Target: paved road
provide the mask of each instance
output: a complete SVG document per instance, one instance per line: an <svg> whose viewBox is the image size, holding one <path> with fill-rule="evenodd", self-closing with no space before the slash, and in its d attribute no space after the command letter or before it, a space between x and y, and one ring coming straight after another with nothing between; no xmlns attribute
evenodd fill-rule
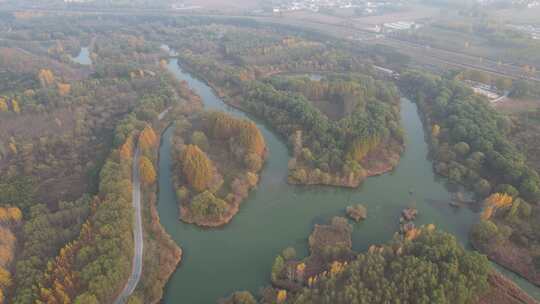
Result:
<svg viewBox="0 0 540 304"><path fill-rule="evenodd" d="M139 173L139 163L140 151L138 147L137 148L133 159L132 176L132 202L135 213L135 220L133 228L134 242L134 251L131 274L122 292L114 302L116 304L123 304L134 291L140 279L142 271L143 257L143 237L142 226L141 203L141 191Z"/></svg>
<svg viewBox="0 0 540 304"><path fill-rule="evenodd" d="M143 242L141 196L141 186L139 174L139 166L140 150L138 146L137 146L133 160L132 171L132 203L135 214L135 220L133 228L134 242L134 252L132 264L132 272L122 292L113 303L115 304L124 304L135 289L141 277L143 261ZM167 113L171 110L171 106L158 115L158 120L162 120Z"/></svg>

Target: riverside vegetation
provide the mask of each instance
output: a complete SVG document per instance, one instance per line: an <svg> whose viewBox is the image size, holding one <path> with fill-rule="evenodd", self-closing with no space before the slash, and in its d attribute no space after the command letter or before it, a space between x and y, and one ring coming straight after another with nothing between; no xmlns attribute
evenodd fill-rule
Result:
<svg viewBox="0 0 540 304"><path fill-rule="evenodd" d="M497 262L517 272L535 284L540 285L540 257L537 213L540 196L540 177L534 169L527 165L525 155L516 149L508 137L513 127L510 119L494 110L484 98L475 95L472 91L460 82L425 73L412 71L402 75L401 84L403 90L415 100L424 116L425 125L430 128L430 139L435 171L455 183L466 185L471 188L482 203L484 209L480 221L473 230L471 235L473 244Z"/></svg>

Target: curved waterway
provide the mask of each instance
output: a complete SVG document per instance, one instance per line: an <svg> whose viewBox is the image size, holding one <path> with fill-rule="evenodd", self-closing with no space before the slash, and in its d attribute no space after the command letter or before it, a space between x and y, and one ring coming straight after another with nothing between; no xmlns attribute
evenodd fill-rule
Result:
<svg viewBox="0 0 540 304"><path fill-rule="evenodd" d="M479 216L466 208L455 209L448 204L451 196L441 180L435 178L431 162L427 159L428 147L424 139L424 131L415 104L404 98L401 102L401 120L406 133L406 148L399 165L395 171L381 176L368 178L359 189L350 189L316 186L293 186L286 183L288 155L286 144L263 123L223 103L206 84L194 78L178 66L177 59L172 59L168 66L169 70L181 80L185 80L195 92L201 96L207 109L222 110L235 116L253 119L262 132L270 152L257 189L252 192L230 224L220 229L203 229L179 221L177 204L171 180L171 159L170 155L172 127L164 132L160 149L158 209L162 225L184 251L183 261L167 285L163 303L176 304L201 304L212 303L236 290L249 290L256 294L259 288L269 284L271 266L275 257L285 247L294 246L300 256L307 254L307 238L315 223L326 223L332 216L343 215L347 205L361 203L368 207L368 217L364 222L354 224L353 243L354 250L366 250L370 245L387 242L398 229L398 218L403 208L413 205L419 210L418 224L434 223L440 228L455 235L463 244L467 244L469 230ZM540 298L539 290L513 274L512 279L536 298Z"/></svg>

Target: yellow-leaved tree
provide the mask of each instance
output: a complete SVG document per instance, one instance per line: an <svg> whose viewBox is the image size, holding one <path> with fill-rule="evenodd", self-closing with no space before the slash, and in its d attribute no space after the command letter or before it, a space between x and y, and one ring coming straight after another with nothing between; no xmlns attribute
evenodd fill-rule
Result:
<svg viewBox="0 0 540 304"><path fill-rule="evenodd" d="M352 159L358 162L362 160L370 151L378 146L380 142L379 138L375 136L370 136L372 137L368 137L354 140L351 146L349 147L348 156Z"/></svg>
<svg viewBox="0 0 540 304"><path fill-rule="evenodd" d="M131 158L133 154L133 140L132 136L129 136L124 143L120 148L120 157L123 159L131 159Z"/></svg>
<svg viewBox="0 0 540 304"><path fill-rule="evenodd" d="M139 142L141 149L146 150L156 146L157 144L157 136L155 132L151 126L147 124L139 136Z"/></svg>
<svg viewBox="0 0 540 304"><path fill-rule="evenodd" d="M245 147L249 153L254 153L262 157L264 154L266 148L264 139L261 133L257 127L254 122L246 122L240 130L239 139L240 143Z"/></svg>
<svg viewBox="0 0 540 304"><path fill-rule="evenodd" d="M279 290L277 294L277 295L276 299L277 303L284 303L286 301L287 297L287 291L285 290Z"/></svg>
<svg viewBox="0 0 540 304"><path fill-rule="evenodd" d="M182 172L190 187L199 192L206 190L210 185L213 175L214 167L211 161L203 151L197 145L187 145L183 151L181 157L181 162Z"/></svg>
<svg viewBox="0 0 540 304"><path fill-rule="evenodd" d="M440 126L438 124L434 124L432 128L432 136L434 137L438 137L440 134Z"/></svg>
<svg viewBox="0 0 540 304"><path fill-rule="evenodd" d="M47 87L53 84L54 82L54 75L52 71L48 69L41 69L38 74L38 78L42 87Z"/></svg>
<svg viewBox="0 0 540 304"><path fill-rule="evenodd" d="M21 111L18 101L15 99L14 98L11 102L11 104L13 112L17 113L17 114L21 112Z"/></svg>
<svg viewBox="0 0 540 304"><path fill-rule="evenodd" d="M7 213L10 220L15 223L19 223L22 219L22 213L20 209L16 207L9 207L11 208L7 208Z"/></svg>
<svg viewBox="0 0 540 304"><path fill-rule="evenodd" d="M1 98L0 99L0 112L8 112L8 109L9 111L8 105L5 99Z"/></svg>
<svg viewBox="0 0 540 304"><path fill-rule="evenodd" d="M8 146L10 151L13 155L17 155L18 151L16 144L13 141L8 144Z"/></svg>
<svg viewBox="0 0 540 304"><path fill-rule="evenodd" d="M70 93L71 89L71 85L67 83L57 83L58 92L60 96L64 96Z"/></svg>
<svg viewBox="0 0 540 304"><path fill-rule="evenodd" d="M489 220L495 211L500 208L507 207L511 206L513 201L513 197L505 193L494 193L489 196L484 202L485 206L484 210L482 213L481 218L484 220Z"/></svg>
<svg viewBox="0 0 540 304"><path fill-rule="evenodd" d="M0 267L0 287L2 288L6 288L10 286L12 281L11 280L11 275L9 271L2 267Z"/></svg>
<svg viewBox="0 0 540 304"><path fill-rule="evenodd" d="M139 161L139 167L140 177L143 184L149 185L154 183L156 179L156 173L153 165L151 161L147 157L143 156L142 156Z"/></svg>

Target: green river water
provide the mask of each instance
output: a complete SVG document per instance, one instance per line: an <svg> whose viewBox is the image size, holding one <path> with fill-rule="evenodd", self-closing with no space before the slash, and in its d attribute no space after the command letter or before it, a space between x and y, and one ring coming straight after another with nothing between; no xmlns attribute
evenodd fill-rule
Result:
<svg viewBox="0 0 540 304"><path fill-rule="evenodd" d="M286 183L289 152L283 140L275 134L263 123L254 119L264 136L269 150L269 157L263 170L258 188L252 192L232 221L221 229L203 229L179 221L177 203L171 181L171 159L170 155L172 127L164 132L160 149L158 209L162 224L175 241L182 247L184 254L182 262L167 285L163 302L171 304L203 304L212 303L236 290L249 290L255 293L261 287L269 284L270 272L274 257L285 247L294 246L300 256L307 254L307 239L315 223L326 223L332 216L343 215L347 205L361 203L368 207L368 219L354 225L353 246L355 250L365 250L372 244L383 243L389 240L398 228L398 219L402 209L414 204L419 211L418 224L434 223L438 227L455 235L463 244L467 246L469 230L479 215L466 208L455 209L449 205L451 195L442 182L434 176L431 163L427 158L428 148L424 138L424 132L415 104L404 98L401 102L401 116L406 135L406 148L399 165L395 171L381 176L368 178L358 189L350 189L316 186L293 186ZM252 118L224 104L207 85L181 70L176 59L169 61L169 70L181 80L185 80L195 92L201 96L207 109L222 110L239 117ZM540 299L540 292L537 288L509 272L502 270L533 296Z"/></svg>

